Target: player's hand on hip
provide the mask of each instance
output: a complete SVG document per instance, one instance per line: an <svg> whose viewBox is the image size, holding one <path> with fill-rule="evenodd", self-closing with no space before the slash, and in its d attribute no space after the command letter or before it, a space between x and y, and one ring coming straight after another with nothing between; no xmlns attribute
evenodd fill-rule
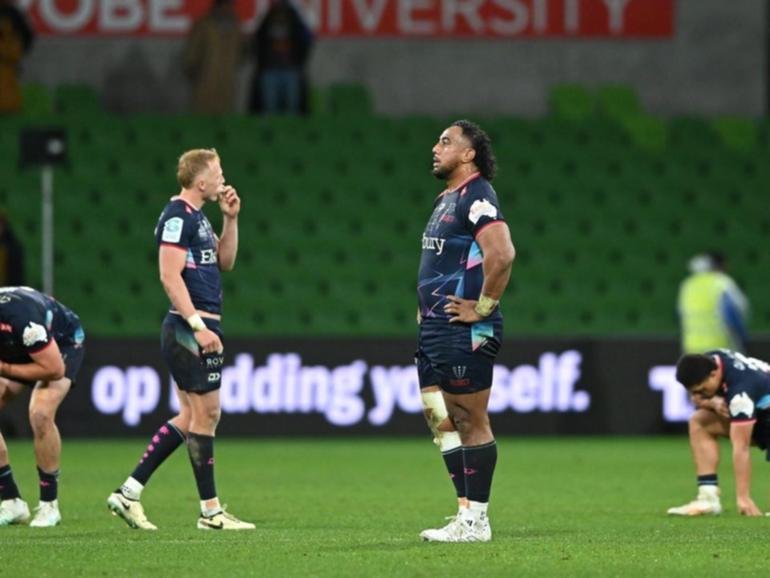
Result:
<svg viewBox="0 0 770 578"><path fill-rule="evenodd" d="M749 516L751 517L762 516L762 512L758 508L752 499L748 498L749 499L737 499L737 507L740 515Z"/></svg>
<svg viewBox="0 0 770 578"><path fill-rule="evenodd" d="M201 349L204 354L213 353L217 353L223 351L223 346L220 337L214 332L208 329L203 329L194 333L195 338Z"/></svg>
<svg viewBox="0 0 770 578"><path fill-rule="evenodd" d="M223 214L228 217L233 218L239 214L241 202L236 190L231 185L225 185L219 194L219 204Z"/></svg>
<svg viewBox="0 0 770 578"><path fill-rule="evenodd" d="M451 295L446 297L449 302L444 307L445 312L454 316L449 319L449 323L473 323L484 319L475 310L477 301L464 299Z"/></svg>

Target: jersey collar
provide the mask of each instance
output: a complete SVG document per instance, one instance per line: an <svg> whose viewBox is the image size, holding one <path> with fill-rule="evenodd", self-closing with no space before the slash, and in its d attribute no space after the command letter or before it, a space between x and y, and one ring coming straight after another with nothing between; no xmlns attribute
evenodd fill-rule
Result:
<svg viewBox="0 0 770 578"><path fill-rule="evenodd" d="M455 187L451 189L446 189L438 196L443 196L452 192L459 190L465 186L472 181L481 176L479 172L475 172L467 177L467 178Z"/></svg>
<svg viewBox="0 0 770 578"><path fill-rule="evenodd" d="M200 209L195 207L195 206L180 196L176 195L171 198L172 201L176 201L176 200L180 201L184 203L191 209L196 212L200 211Z"/></svg>

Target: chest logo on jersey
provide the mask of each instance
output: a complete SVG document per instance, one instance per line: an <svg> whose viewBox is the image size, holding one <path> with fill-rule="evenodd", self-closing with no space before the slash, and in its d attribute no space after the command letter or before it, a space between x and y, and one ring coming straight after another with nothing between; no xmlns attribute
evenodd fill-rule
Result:
<svg viewBox="0 0 770 578"><path fill-rule="evenodd" d="M441 255L446 241L447 240L439 237L429 237L423 234L422 239L422 249L426 249L433 250L437 251L436 255Z"/></svg>
<svg viewBox="0 0 770 578"><path fill-rule="evenodd" d="M212 232L210 228L206 222L201 221L199 225L198 234L200 239L206 240L212 237Z"/></svg>
<svg viewBox="0 0 770 578"><path fill-rule="evenodd" d="M24 330L22 338L25 346L29 347L38 342L45 342L48 336L45 327L31 321Z"/></svg>
<svg viewBox="0 0 770 578"><path fill-rule="evenodd" d="M729 408L731 416L735 418L742 414L745 414L747 418L751 418L754 412L754 404L750 397L744 392L742 392L730 400Z"/></svg>
<svg viewBox="0 0 770 578"><path fill-rule="evenodd" d="M183 227L183 220L179 217L173 217L165 222L162 235L162 241L170 243L178 243L181 239Z"/></svg>

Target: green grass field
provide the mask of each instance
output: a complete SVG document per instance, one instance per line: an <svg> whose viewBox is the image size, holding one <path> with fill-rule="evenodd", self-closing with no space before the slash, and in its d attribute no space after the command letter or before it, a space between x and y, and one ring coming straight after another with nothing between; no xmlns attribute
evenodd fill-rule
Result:
<svg viewBox="0 0 770 578"><path fill-rule="evenodd" d="M221 439L217 445L218 491L235 515L257 523L257 531L237 533L202 532L194 528L199 505L187 455L179 450L157 473L142 497L149 518L161 528L158 532L136 532L108 513L104 498L126 477L144 446L144 440L99 441L65 440L60 496L63 524L57 528L35 530L25 526L0 528L0 577L128 576L372 576L425 577L459 575L478 576L755 576L764 571L770 540L770 518L748 519L736 515L728 446L721 475L725 513L719 518L671 519L664 514L667 507L688 501L696 492L685 438L502 438L490 513L495 538L490 544L421 544L419 530L442 523L442 517L454 513L454 496L438 453L427 439L249 440ZM14 474L30 507L37 502L36 478L30 442L16 441L9 443ZM755 452L755 499L762 509L767 506L768 467L759 451Z"/></svg>

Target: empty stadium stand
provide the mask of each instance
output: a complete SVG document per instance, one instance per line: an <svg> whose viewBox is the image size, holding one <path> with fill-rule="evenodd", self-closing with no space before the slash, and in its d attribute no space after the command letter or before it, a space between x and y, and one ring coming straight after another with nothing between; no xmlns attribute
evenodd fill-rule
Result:
<svg viewBox="0 0 770 578"><path fill-rule="evenodd" d="M166 199L176 193L175 160L183 150L195 147L217 147L227 177L243 197L237 270L225 276L225 327L228 335L254 336L347 335L408 336L414 334L415 282L421 233L441 185L429 173L430 149L450 119L418 117L392 119L372 115L370 102L353 87L342 87L327 95L328 113L305 118L114 116L102 112L94 92L71 85L46 96L38 86L28 92L35 109L24 116L0 119L0 206L6 208L27 250L31 285L39 284L40 222L39 173L17 167L18 131L23 126L48 124L69 129L71 166L56 171L56 296L79 312L89 333L105 336L156 335L167 304L158 280L153 228ZM770 253L762 244L770 238L770 216L765 199L769 184L768 123L744 119L655 118L643 113L633 92L622 86L592 92L568 85L555 88L551 101L552 115L542 119L478 118L494 139L500 170L495 184L518 251L511 284L503 301L507 335L670 335L676 331L674 302L687 259L695 252L716 246L730 256L731 272L744 287L753 304L752 330L770 330L770 301L765 296L770 276ZM217 229L221 225L215 206L207 212Z"/></svg>

